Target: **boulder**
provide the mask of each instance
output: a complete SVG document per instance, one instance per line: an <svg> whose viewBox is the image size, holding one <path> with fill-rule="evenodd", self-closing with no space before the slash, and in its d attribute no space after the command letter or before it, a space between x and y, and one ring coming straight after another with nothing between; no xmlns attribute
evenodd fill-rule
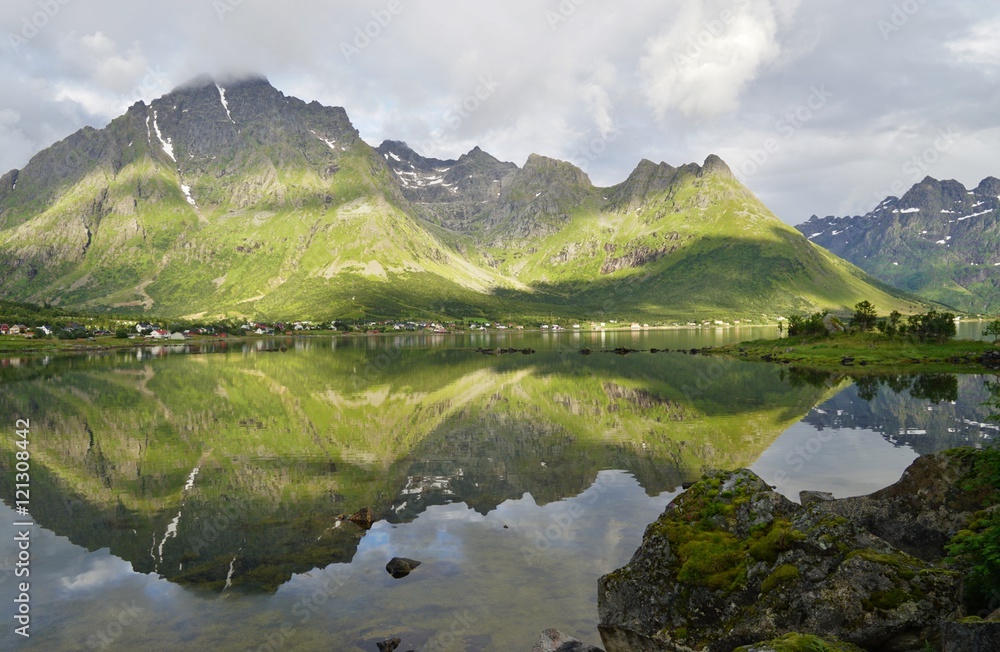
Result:
<svg viewBox="0 0 1000 652"><path fill-rule="evenodd" d="M832 493L809 490L802 490L799 495L801 506L808 506L812 504L836 500Z"/></svg>
<svg viewBox="0 0 1000 652"><path fill-rule="evenodd" d="M943 652L997 652L1000 648L1000 622L983 621L971 619L958 622L952 621L942 622L941 631L942 648Z"/></svg>
<svg viewBox="0 0 1000 652"><path fill-rule="evenodd" d="M819 508L850 519L904 552L927 561L937 561L945 557L945 546L958 531L965 528L975 512L984 508L985 495L963 489L962 485L973 473L975 461L975 449L966 448L950 450L920 457L911 464L895 484L866 496L839 499L820 503Z"/></svg>
<svg viewBox="0 0 1000 652"><path fill-rule="evenodd" d="M393 578L398 579L405 577L422 563L412 559L395 557L388 562L386 566L386 570Z"/></svg>
<svg viewBox="0 0 1000 652"><path fill-rule="evenodd" d="M605 652L602 650L592 645L586 644L555 629L548 629L543 631L539 640L531 649L531 652Z"/></svg>
<svg viewBox="0 0 1000 652"><path fill-rule="evenodd" d="M899 652L924 649L925 642L939 639L940 619L958 608L958 576L900 551L849 520L820 508L827 503L803 507L786 499L748 469L711 473L672 501L660 518L647 528L640 548L626 566L600 578L598 600L602 640L607 651L724 652L794 632L836 638L869 650Z"/></svg>

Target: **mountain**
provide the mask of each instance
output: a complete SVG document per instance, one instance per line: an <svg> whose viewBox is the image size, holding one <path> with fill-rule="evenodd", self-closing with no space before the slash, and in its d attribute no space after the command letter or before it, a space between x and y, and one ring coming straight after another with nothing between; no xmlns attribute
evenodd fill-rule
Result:
<svg viewBox="0 0 1000 652"><path fill-rule="evenodd" d="M719 157L679 167L642 161L625 182L609 188L595 187L584 172L570 163L532 154L521 168L476 148L454 160L427 159L400 142L386 141L375 149L362 141L344 110L286 96L261 77L228 80L200 77L149 103L138 102L103 129L85 128L34 156L24 168L0 176L0 297L75 309L192 317L333 318L416 315L522 317L558 315L581 319L602 317L656 320L725 317L750 318L823 308L844 310L863 298L885 308L912 309L912 298L882 284L812 244L778 219L736 180Z"/></svg>
<svg viewBox="0 0 1000 652"><path fill-rule="evenodd" d="M812 218L796 227L813 242L850 261L884 282L963 311L992 314L1000 310L1000 179L988 177L971 191L955 180L940 181L927 177L899 198L889 197L864 216Z"/></svg>

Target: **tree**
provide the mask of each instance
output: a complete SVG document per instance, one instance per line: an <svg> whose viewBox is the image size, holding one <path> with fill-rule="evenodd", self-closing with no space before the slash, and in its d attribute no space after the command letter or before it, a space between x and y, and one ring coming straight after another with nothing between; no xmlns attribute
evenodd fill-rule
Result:
<svg viewBox="0 0 1000 652"><path fill-rule="evenodd" d="M823 321L829 312L823 311L811 315L807 317L794 315L789 317L788 322L788 332L789 336L815 335L825 335L829 334Z"/></svg>
<svg viewBox="0 0 1000 652"><path fill-rule="evenodd" d="M876 325L879 331L888 336L893 337L901 333L901 328L900 324L902 317L901 313L895 310L893 310L887 318L879 321Z"/></svg>
<svg viewBox="0 0 1000 652"><path fill-rule="evenodd" d="M984 330L984 335L989 336L993 336L995 345L1000 339L1000 318L988 324Z"/></svg>
<svg viewBox="0 0 1000 652"><path fill-rule="evenodd" d="M923 340L932 340L938 343L942 343L954 337L957 333L957 328L954 321L955 317L953 313L940 313L932 310L924 314L911 315L908 319L909 323L908 332Z"/></svg>
<svg viewBox="0 0 1000 652"><path fill-rule="evenodd" d="M851 319L851 325L862 332L866 332L870 330L874 327L877 321L877 315L874 305L865 300L855 304L855 312Z"/></svg>

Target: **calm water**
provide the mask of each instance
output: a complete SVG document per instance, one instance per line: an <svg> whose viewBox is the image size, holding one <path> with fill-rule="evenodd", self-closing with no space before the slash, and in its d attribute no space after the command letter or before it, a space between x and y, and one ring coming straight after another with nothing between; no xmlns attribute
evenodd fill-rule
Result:
<svg viewBox="0 0 1000 652"><path fill-rule="evenodd" d="M803 487L856 496L892 483L916 455L962 444L980 445L1000 434L983 403L989 396L982 376L923 376L870 379L859 384L835 375L802 374L781 367L676 353L617 355L598 351L617 347L686 349L770 335L768 329L438 336L410 334L377 338L264 340L213 352L184 346L75 358L13 358L0 363L1 401L7 435L0 443L0 648L41 650L134 649L368 650L391 635L403 638L402 650L527 650L548 626L597 644L596 578L628 561L645 529L686 482L707 469L749 466L793 499ZM30 573L31 639L14 635L16 543L14 431L16 418L30 419ZM384 566L395 555L423 562L410 576L395 580ZM369 506L379 520L368 532L337 518ZM475 347L535 348L533 355L481 356Z"/></svg>

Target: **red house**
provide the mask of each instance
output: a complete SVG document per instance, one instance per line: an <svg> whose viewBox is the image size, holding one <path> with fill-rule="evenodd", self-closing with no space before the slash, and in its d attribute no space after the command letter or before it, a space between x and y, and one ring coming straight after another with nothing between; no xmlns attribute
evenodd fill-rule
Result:
<svg viewBox="0 0 1000 652"><path fill-rule="evenodd" d="M5 335L9 334L9 328L8 324L4 323L5 324L0 324L0 334Z"/></svg>

